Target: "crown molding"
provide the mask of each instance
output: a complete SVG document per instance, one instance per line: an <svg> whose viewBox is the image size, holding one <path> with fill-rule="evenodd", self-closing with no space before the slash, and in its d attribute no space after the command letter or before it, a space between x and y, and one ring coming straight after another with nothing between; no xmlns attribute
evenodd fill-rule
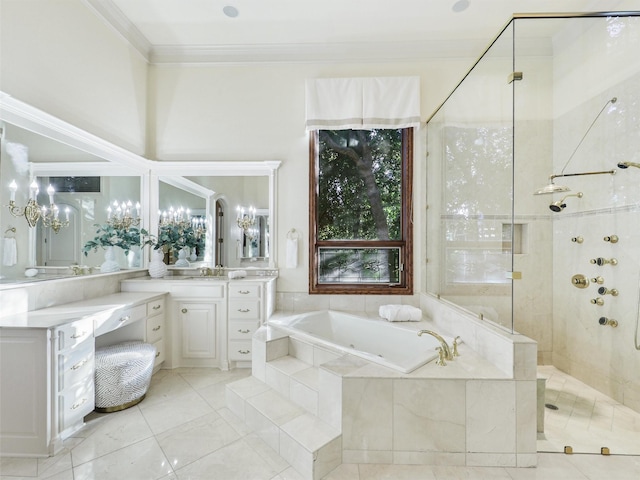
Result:
<svg viewBox="0 0 640 480"><path fill-rule="evenodd" d="M126 16L122 12L114 3L109 0L83 0L84 3L108 25L111 27L131 45L134 49L138 51L147 62L149 62L150 51L152 47L150 42Z"/></svg>

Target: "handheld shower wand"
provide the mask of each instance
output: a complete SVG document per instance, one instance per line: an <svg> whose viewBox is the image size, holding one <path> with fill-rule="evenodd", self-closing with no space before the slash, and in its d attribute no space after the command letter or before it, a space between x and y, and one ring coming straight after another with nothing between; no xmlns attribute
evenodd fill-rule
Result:
<svg viewBox="0 0 640 480"><path fill-rule="evenodd" d="M630 167L633 167L640 168L640 163L630 162L619 162L617 165L618 168L622 169L626 169Z"/></svg>
<svg viewBox="0 0 640 480"><path fill-rule="evenodd" d="M549 207L553 212L561 212L567 206L565 202L565 199L569 197L574 196L582 199L583 193L579 192L575 194L570 194L565 196L561 199L557 201L550 204Z"/></svg>

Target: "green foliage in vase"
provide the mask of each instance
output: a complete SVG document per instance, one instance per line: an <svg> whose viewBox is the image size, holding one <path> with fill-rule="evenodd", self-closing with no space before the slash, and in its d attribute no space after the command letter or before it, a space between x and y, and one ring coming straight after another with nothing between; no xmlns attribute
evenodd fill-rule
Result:
<svg viewBox="0 0 640 480"><path fill-rule="evenodd" d="M132 247L137 246L141 246L152 243L148 236L148 232L144 229L139 229L135 227L123 228L116 228L108 224L104 225L94 224L97 228L96 235L93 239L86 242L82 250L86 257L91 250L97 251L99 247L104 248L112 246L123 248L125 255L128 254Z"/></svg>

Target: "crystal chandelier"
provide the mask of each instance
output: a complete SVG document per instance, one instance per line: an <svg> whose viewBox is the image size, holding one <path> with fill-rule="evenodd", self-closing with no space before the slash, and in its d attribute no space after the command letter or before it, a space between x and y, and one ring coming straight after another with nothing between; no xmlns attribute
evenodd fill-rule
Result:
<svg viewBox="0 0 640 480"><path fill-rule="evenodd" d="M8 207L11 214L16 217L24 216L30 228L35 227L40 220L44 227L50 227L57 234L61 228L69 226L69 208L65 208L66 220L60 220L59 215L59 208L54 202L54 198L55 190L51 184L47 189L47 193L49 197L49 207L41 206L37 203L37 196L39 192L39 186L34 179L29 188L29 192L30 197L27 203L24 207L17 206L15 202L15 196L18 189L17 183L14 179L9 185L10 195L10 199Z"/></svg>
<svg viewBox="0 0 640 480"><path fill-rule="evenodd" d="M139 202L136 203L135 208L136 212L134 217L132 213L133 205L131 201L123 202L119 204L117 200L115 200L112 205L107 208L107 223L117 229L126 230L133 226L138 226L140 223L140 212L141 206Z"/></svg>
<svg viewBox="0 0 640 480"><path fill-rule="evenodd" d="M160 220L160 226L176 226L185 229L193 225L190 220L190 209L185 209L181 207L177 209L170 207L168 211L159 212Z"/></svg>

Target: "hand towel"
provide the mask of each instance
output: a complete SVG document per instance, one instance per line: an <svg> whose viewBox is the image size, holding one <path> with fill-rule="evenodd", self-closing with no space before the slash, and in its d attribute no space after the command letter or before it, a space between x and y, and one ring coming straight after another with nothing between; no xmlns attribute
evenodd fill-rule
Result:
<svg viewBox="0 0 640 480"><path fill-rule="evenodd" d="M298 238L287 238L286 247L286 268L297 268L298 252Z"/></svg>
<svg viewBox="0 0 640 480"><path fill-rule="evenodd" d="M422 318L422 312L419 308L407 305L383 305L379 307L379 316L391 322L400 321L420 321Z"/></svg>
<svg viewBox="0 0 640 480"><path fill-rule="evenodd" d="M244 270L234 270L228 272L228 278L231 279L236 279L243 278L247 276L247 272Z"/></svg>
<svg viewBox="0 0 640 480"><path fill-rule="evenodd" d="M6 237L4 238L3 253L3 260L2 264L5 266L13 266L17 264L17 244L15 238Z"/></svg>

